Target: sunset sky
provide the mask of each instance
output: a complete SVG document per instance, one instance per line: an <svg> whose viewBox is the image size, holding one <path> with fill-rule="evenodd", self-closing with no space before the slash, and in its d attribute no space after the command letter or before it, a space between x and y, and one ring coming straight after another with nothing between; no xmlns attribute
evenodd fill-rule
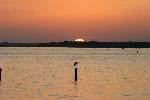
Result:
<svg viewBox="0 0 150 100"><path fill-rule="evenodd" d="M109 41L150 41L150 0L0 0L0 41L26 42L44 42L55 41L74 40L77 38L82 38L86 40Z"/></svg>

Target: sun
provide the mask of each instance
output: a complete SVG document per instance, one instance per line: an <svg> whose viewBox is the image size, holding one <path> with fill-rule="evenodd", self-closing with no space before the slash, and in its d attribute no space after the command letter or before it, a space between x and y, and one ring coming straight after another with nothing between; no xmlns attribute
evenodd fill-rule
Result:
<svg viewBox="0 0 150 100"><path fill-rule="evenodd" d="M86 40L82 39L77 39L74 41L79 42L84 42Z"/></svg>

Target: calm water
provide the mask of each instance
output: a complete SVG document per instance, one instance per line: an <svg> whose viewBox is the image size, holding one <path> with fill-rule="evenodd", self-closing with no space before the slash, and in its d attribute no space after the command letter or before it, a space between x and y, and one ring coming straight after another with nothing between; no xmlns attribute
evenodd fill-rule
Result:
<svg viewBox="0 0 150 100"><path fill-rule="evenodd" d="M150 100L150 49L106 49L85 48L87 49L79 48L0 48L0 67L3 69L2 74L2 81L0 84L0 100ZM77 83L74 82L74 72L73 63L78 60L80 63L78 66L78 78L79 78ZM137 54L137 50L140 52Z"/></svg>

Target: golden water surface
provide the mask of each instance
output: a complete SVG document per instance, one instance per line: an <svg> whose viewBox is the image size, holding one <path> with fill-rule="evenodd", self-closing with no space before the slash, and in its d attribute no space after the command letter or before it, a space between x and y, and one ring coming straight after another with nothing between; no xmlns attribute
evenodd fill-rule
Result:
<svg viewBox="0 0 150 100"><path fill-rule="evenodd" d="M104 49L98 48L10 48L0 47L0 66L3 70L2 73L2 80L0 83L0 100L150 100L150 49L131 49L132 48L125 49L117 48L119 49L111 48L113 49L102 48ZM78 80L75 84L74 79L74 69L73 64L75 61L79 61L78 68ZM137 55L137 50L139 51Z"/></svg>

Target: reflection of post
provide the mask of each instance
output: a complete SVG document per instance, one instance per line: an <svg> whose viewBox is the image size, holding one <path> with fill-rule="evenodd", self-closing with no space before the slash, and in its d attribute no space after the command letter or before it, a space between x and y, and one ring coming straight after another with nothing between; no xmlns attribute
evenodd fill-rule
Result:
<svg viewBox="0 0 150 100"><path fill-rule="evenodd" d="M77 81L77 75L78 77L77 72L77 64L80 62L76 62L74 63L75 71L75 81Z"/></svg>
<svg viewBox="0 0 150 100"><path fill-rule="evenodd" d="M0 67L0 82L1 80L1 73L2 69Z"/></svg>

